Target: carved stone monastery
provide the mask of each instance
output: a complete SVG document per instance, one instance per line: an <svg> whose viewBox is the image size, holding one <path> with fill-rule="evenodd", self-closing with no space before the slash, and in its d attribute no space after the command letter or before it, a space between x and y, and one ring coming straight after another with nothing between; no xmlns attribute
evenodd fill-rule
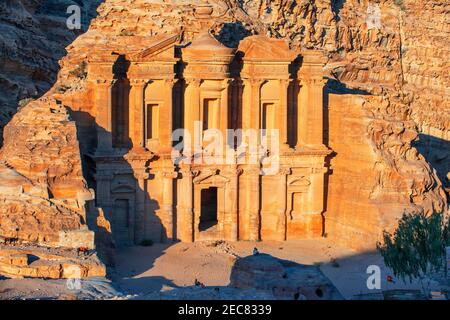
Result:
<svg viewBox="0 0 450 320"><path fill-rule="evenodd" d="M209 239L240 240L286 240L321 236L323 231L324 181L327 168L325 158L331 151L323 143L323 71L324 59L320 51L307 50L300 53L290 50L286 41L273 39L263 36L251 36L242 40L237 49L225 47L205 29L189 45L177 46L178 35L161 35L142 42L140 48L129 47L123 52L117 53L107 47L96 49L89 57L88 79L94 105L91 111L97 125L97 148L89 155L95 168L96 201L112 224L112 232L117 245L138 244L145 240L160 242L175 239L190 241ZM195 121L202 123L203 130L218 129L226 136L226 129L279 129L280 154L278 174L260 175L261 163L239 163L235 156L234 162L219 165L193 162L177 164L172 161L172 133L176 128L194 132ZM227 141L226 148L236 148L236 144ZM185 154L184 157L195 157L195 153Z"/></svg>

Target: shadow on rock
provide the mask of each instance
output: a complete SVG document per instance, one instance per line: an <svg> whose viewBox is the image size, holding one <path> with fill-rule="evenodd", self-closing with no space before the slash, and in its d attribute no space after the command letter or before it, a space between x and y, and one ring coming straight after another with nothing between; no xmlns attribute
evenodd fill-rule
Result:
<svg viewBox="0 0 450 320"><path fill-rule="evenodd" d="M279 259L267 254L259 254L237 259L232 269L230 280L230 286L239 289L253 289L271 292L276 299L313 300L342 300L343 298L336 288L317 266L305 265L299 264L291 261Z"/></svg>

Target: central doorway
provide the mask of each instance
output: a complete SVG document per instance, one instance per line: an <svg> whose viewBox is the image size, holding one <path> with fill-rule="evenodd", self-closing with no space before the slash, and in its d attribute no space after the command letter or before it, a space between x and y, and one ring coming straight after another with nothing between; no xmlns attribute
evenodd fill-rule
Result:
<svg viewBox="0 0 450 320"><path fill-rule="evenodd" d="M217 200L217 191L218 191L217 187L209 187L211 188L201 190L201 206L199 228L200 232L209 230L214 227L218 224L217 209L218 209Z"/></svg>

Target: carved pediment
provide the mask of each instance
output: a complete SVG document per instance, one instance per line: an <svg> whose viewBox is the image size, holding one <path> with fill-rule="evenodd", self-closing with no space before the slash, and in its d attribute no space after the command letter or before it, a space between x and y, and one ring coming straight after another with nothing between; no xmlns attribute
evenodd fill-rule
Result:
<svg viewBox="0 0 450 320"><path fill-rule="evenodd" d="M293 177L288 181L288 185L294 187L307 187L311 184L310 180L306 177L304 176L300 176L302 177Z"/></svg>
<svg viewBox="0 0 450 320"><path fill-rule="evenodd" d="M172 60L176 60L174 56L174 47L177 42L179 38L179 34L175 35L163 35L156 37L154 43L142 50L136 53L131 56L131 60L137 62L147 62L163 60L163 61Z"/></svg>
<svg viewBox="0 0 450 320"><path fill-rule="evenodd" d="M128 185L129 184L125 184L121 185L118 185L114 187L111 189L111 193L133 193L136 191L134 186Z"/></svg>
<svg viewBox="0 0 450 320"><path fill-rule="evenodd" d="M298 55L297 53L289 49L287 41L281 39L277 39L269 38L265 36L259 35L248 37L241 41L238 50L243 56L243 60L254 60L272 62L290 62L294 60Z"/></svg>
<svg viewBox="0 0 450 320"><path fill-rule="evenodd" d="M226 176L220 175L220 171L218 170L207 170L207 171L200 173L201 174L192 181L196 184L204 184L217 185L221 185L226 183L230 181Z"/></svg>

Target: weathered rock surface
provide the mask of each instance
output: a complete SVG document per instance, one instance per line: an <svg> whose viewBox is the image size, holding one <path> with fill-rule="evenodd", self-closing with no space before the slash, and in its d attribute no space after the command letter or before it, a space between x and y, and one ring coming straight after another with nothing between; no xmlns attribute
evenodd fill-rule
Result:
<svg viewBox="0 0 450 320"><path fill-rule="evenodd" d="M380 240L380 230L392 230L396 228L396 221L405 211L414 212L423 211L427 213L446 211L446 199L440 180L425 160L412 145L413 140L418 136L414 122L408 119L408 108L403 104L395 103L384 97L368 97L356 95L329 94L329 128L328 137L330 146L335 152L330 161L332 172L329 179L325 233L338 242L355 249L371 249L376 242Z"/></svg>
<svg viewBox="0 0 450 320"><path fill-rule="evenodd" d="M91 191L87 188L82 171L81 161L76 132L75 124L69 120L67 110L52 99L43 99L32 103L22 109L5 128L5 143L0 152L0 173L2 177L2 182L0 190L0 236L4 241L25 242L55 247L59 246L75 248L82 247L93 248L93 233L87 230L85 223L86 219L85 207L86 201L93 198Z"/></svg>
<svg viewBox="0 0 450 320"><path fill-rule="evenodd" d="M82 6L83 25L87 26L88 21L95 15L95 10L101 0L84 0L80 1L64 0L9 0L0 2L0 89L1 93L0 98L0 146L2 142L2 129L16 112L18 102L22 100L21 104L25 104L28 99L36 98L44 94L54 83L59 69L58 60L66 55L65 47L73 41L83 30L69 30L66 26L66 20L69 15L66 11L69 6L75 4Z"/></svg>
<svg viewBox="0 0 450 320"><path fill-rule="evenodd" d="M243 36L257 33L289 39L292 48L321 48L327 52L329 59L327 67L330 77L345 83L357 92L378 94L373 98L363 96L349 102L346 97L329 97L329 144L336 154L331 160L333 174L330 178L327 205L328 233L355 247L372 246L383 229L395 227L395 220L405 210L445 211L447 205L440 180L448 186L449 159L448 144L449 121L448 102L448 25L445 21L449 5L440 0L404 0L401 6L389 0L371 1L347 1L311 0L301 1L230 0L214 2L215 16L213 28L218 39L229 46L235 46ZM141 36L181 32L181 43L189 42L200 27L192 9L207 0L174 1L106 0L98 8L98 15L87 32L67 47L67 54L60 62L61 71L47 98L25 106L5 129L4 147L0 154L3 163L0 167L2 181L0 191L0 231L3 237L53 246L71 243L80 246L80 242L63 240L65 235L85 229L86 218L83 201L91 197L84 181L79 148L88 150L89 127L83 132L79 147L75 124L70 122L67 109L75 111L85 102L88 106L90 96L85 90L85 65L90 48L107 43L131 44ZM57 72L56 60L65 55L59 44L70 38L64 28L48 28L51 19L46 12L36 10L42 4L24 5L24 1L14 1L14 6L0 5L0 19L4 37L0 72L1 84L10 95L3 96L5 105L15 105L18 100L43 93L50 86ZM47 37L54 39L56 55L48 56L49 49L30 52L22 47L43 48L34 41L46 42ZM418 154L411 142L417 137L416 124L422 133L418 151L427 152L427 160ZM61 30L59 36L44 32L36 36L42 30ZM62 106L48 99L52 95L63 101ZM438 171L438 177L426 161L431 161ZM1 108L2 112L8 116L13 109ZM342 87L331 82L330 86L339 91ZM62 25L65 19L57 18L58 26ZM24 62L32 54L31 65Z"/></svg>
<svg viewBox="0 0 450 320"><path fill-rule="evenodd" d="M323 300L343 299L338 291L326 276L320 271L319 267L315 266L300 265L294 262L281 260L265 254L261 254L237 259L231 273L230 286L239 289L252 289L270 292L278 299L311 300Z"/></svg>
<svg viewBox="0 0 450 320"><path fill-rule="evenodd" d="M79 253L75 250L66 250L44 249L40 247L32 246L22 247L0 246L0 274L12 278L21 278L26 277L55 279L66 278L70 278L77 279L91 277L101 277L106 275L106 269L94 253Z"/></svg>

